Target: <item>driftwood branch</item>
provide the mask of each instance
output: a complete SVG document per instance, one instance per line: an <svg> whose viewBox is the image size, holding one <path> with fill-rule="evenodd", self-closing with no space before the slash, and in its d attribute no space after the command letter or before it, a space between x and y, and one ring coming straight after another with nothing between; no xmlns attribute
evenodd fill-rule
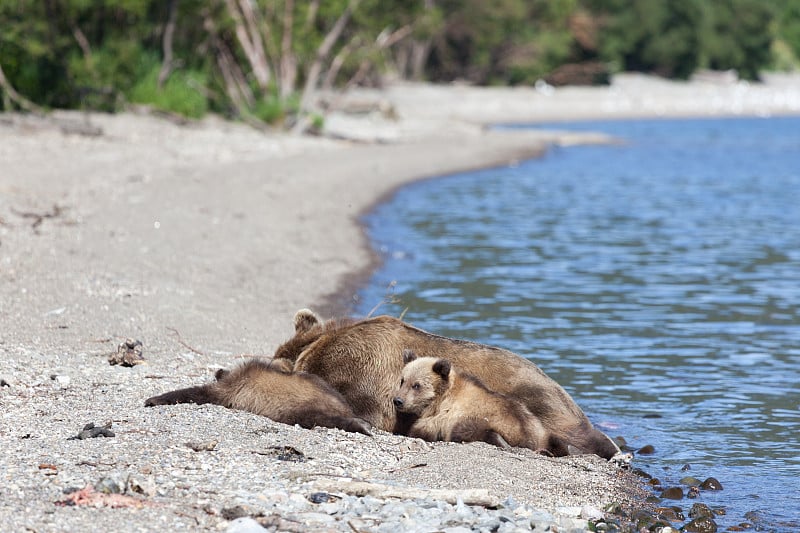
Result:
<svg viewBox="0 0 800 533"><path fill-rule="evenodd" d="M59 217L63 214L64 208L55 203L51 211L41 213L25 211L19 211L12 207L11 212L23 218L32 219L31 227L35 233L39 234L39 228L45 219L51 219Z"/></svg>
<svg viewBox="0 0 800 533"><path fill-rule="evenodd" d="M207 355L206 353L186 343L183 339L180 333L177 329L170 327L165 328L174 334L178 343L192 352L201 355Z"/></svg>
<svg viewBox="0 0 800 533"><path fill-rule="evenodd" d="M500 506L499 499L491 495L487 489L470 489L458 490L436 489L425 489L410 487L400 487L368 482L320 480L314 483L315 490L330 492L342 492L356 496L372 496L378 498L418 499L432 499L445 501L454 505L460 500L467 505L475 505L490 508L496 508Z"/></svg>

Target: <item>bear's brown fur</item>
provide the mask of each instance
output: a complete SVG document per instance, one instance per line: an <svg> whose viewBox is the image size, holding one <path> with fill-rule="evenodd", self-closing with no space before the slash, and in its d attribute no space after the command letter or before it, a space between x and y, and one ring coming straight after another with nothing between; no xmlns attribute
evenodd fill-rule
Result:
<svg viewBox="0 0 800 533"><path fill-rule="evenodd" d="M229 371L221 370L216 373L217 381L205 385L176 390L147 399L145 406L170 405L181 403L214 404L250 412L267 417L278 422L309 428L317 426L342 429L346 431L369 434L369 423L355 416L352 409L343 397L319 376L302 372L286 372L279 369L285 361L273 366L268 361L252 360Z"/></svg>
<svg viewBox="0 0 800 533"><path fill-rule="evenodd" d="M398 391L393 402L398 411L412 414L418 417L409 430L409 435L430 441L439 440L458 442L482 441L504 447L524 447L536 450L544 450L555 455L568 455L565 443L555 435L549 434L538 419L521 403L509 397L489 390L476 377L460 372L448 360L429 357L418 357L407 349L404 355L405 366L402 373Z"/></svg>
<svg viewBox="0 0 800 533"><path fill-rule="evenodd" d="M357 415L379 429L405 434L413 421L406 415L397 413L392 402L404 367L403 352L406 348L419 355L446 359L465 373L475 376L489 389L520 401L538 419L549 433L564 436L571 453L594 453L609 460L620 449L605 435L594 427L566 391L529 360L507 350L462 340L457 340L428 333L393 317L383 316L361 320L321 321L313 312L303 309L295 315L295 336L277 349L275 360L286 359L294 363L294 370L312 373L321 377L342 394Z"/></svg>

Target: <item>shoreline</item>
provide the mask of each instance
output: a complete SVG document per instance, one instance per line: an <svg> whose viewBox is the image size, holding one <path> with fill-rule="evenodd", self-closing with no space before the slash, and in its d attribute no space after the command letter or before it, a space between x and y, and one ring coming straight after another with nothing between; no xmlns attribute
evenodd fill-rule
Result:
<svg viewBox="0 0 800 533"><path fill-rule="evenodd" d="M547 85L540 87L500 87L484 88L465 85L436 85L406 82L390 84L384 89L357 89L341 99L342 108L363 115L380 109L387 115L401 117L408 125L395 128L405 135L433 134L437 124L443 121L477 125L569 122L574 121L668 118L774 117L800 115L800 73L766 73L762 83L742 81L720 83L705 81L674 81L637 73L622 73L614 76L610 85L597 87L573 86L555 88ZM376 123L390 131L377 130L389 139L402 137L385 125L389 120Z"/></svg>
<svg viewBox="0 0 800 533"><path fill-rule="evenodd" d="M230 509L243 506L246 516L282 516L316 529L349 529L343 499L322 512L307 498L327 480L362 480L383 485L437 489L482 488L501 501L510 494L516 502L548 512L550 523L583 528L585 516L610 503L644 506L638 482L601 459L581 457L554 460L482 445L428 444L383 433L371 438L330 430L305 430L213 406L141 407L152 394L208 381L213 371L257 354L269 354L290 335L293 312L310 305L330 317L373 272L380 260L360 222L362 216L408 183L531 158L550 145L609 141L608 137L578 134L488 130L471 112L504 91L478 91L478 98L453 98L460 89L439 87L431 100L413 91L403 97L420 101L415 115L400 100L394 104L402 119L388 119L380 112L331 118L331 129L344 126L352 142L268 134L212 118L182 126L148 116L55 113L56 122L9 115L0 116L0 158L5 162L0 187L0 362L2 417L0 471L5 472L0 518L11 529L61 530L126 524L130 529L148 531L182 528L217 530L232 526ZM137 510L55 505L69 488L97 484L111 478L142 504ZM108 365L106 358L126 336L143 341L146 363L129 368ZM88 423L111 423L116 438L66 441ZM271 446L289 446L306 454L306 462L288 463L267 455ZM60 125L87 120L103 132L95 137L65 133ZM448 91L454 103L463 104L461 119L436 103ZM213 452L194 452L186 442L217 441ZM378 498L386 524L391 518L393 497ZM514 507L516 520L527 520L528 507ZM593 98L602 99L608 91L598 87ZM325 513L334 521L312 522ZM500 101L513 111L517 100Z"/></svg>

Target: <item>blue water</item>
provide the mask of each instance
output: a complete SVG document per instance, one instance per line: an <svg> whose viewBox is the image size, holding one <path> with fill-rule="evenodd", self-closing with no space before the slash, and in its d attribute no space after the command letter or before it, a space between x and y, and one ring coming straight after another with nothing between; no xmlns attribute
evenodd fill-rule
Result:
<svg viewBox="0 0 800 533"><path fill-rule="evenodd" d="M365 218L373 242L386 262L359 295L359 313L366 314L385 299L377 313L394 314L432 332L502 346L532 359L570 392L594 422L611 436L622 436L635 448L651 443L657 453L637 456L634 464L672 486L685 476L718 478L725 490L701 493L700 499L666 502L687 510L698 501L727 512L716 520L723 528L744 522L775 531L800 531L800 118L656 120L558 124L559 129L602 131L624 140L623 144L554 149L542 158L515 166L439 178L407 186Z"/></svg>

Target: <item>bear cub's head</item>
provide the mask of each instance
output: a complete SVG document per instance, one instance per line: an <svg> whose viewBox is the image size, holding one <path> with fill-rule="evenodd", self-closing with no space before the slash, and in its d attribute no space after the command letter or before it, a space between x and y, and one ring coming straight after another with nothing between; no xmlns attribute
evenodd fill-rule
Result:
<svg viewBox="0 0 800 533"><path fill-rule="evenodd" d="M404 350L403 355L405 366L402 373L399 388L393 400L395 408L401 412L419 415L432 405L448 389L451 372L451 365L449 361L432 357L418 357L412 350Z"/></svg>

